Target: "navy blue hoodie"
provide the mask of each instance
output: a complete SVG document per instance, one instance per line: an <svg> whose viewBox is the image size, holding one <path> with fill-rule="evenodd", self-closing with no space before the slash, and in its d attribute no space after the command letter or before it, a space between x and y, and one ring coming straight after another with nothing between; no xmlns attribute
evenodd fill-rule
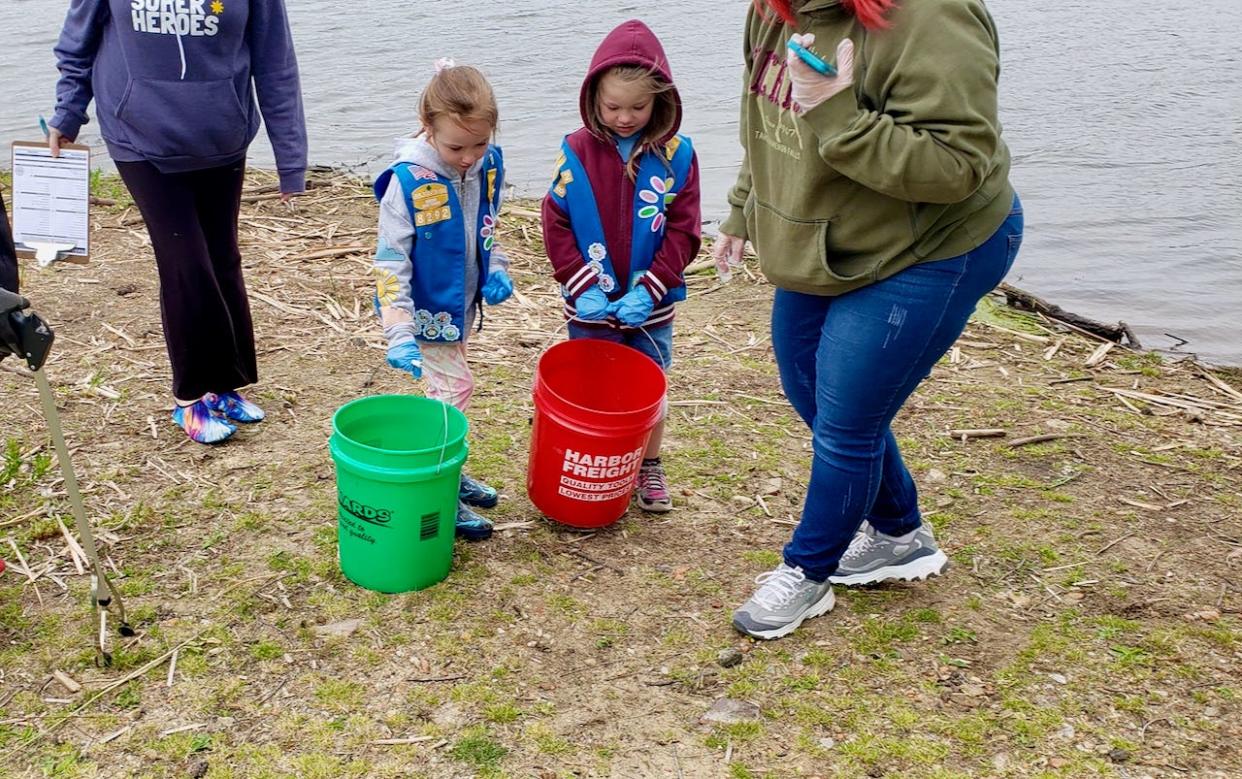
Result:
<svg viewBox="0 0 1242 779"><path fill-rule="evenodd" d="M72 0L55 52L61 74L52 125L72 141L87 120L86 110L93 97L102 135L114 161L149 161L163 172L172 173L230 164L243 158L260 125L260 105L275 155L283 192L303 190L306 164L306 130L297 65L283 0Z"/></svg>

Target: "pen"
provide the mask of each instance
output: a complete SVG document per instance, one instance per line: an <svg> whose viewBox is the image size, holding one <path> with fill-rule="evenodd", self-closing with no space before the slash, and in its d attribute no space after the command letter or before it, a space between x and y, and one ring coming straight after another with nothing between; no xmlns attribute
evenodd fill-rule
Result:
<svg viewBox="0 0 1242 779"><path fill-rule="evenodd" d="M41 130L46 138L50 134L48 125L45 118L41 114L39 117L39 125Z"/></svg>
<svg viewBox="0 0 1242 779"><path fill-rule="evenodd" d="M787 44L788 48L797 54L800 59L815 70L820 73L827 76L833 76L837 75L837 71L833 66L822 59L803 46L791 39Z"/></svg>

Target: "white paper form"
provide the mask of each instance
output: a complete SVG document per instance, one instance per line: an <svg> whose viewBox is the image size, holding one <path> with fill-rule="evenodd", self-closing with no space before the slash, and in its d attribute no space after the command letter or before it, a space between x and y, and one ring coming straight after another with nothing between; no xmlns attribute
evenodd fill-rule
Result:
<svg viewBox="0 0 1242 779"><path fill-rule="evenodd" d="M14 142L12 146L13 236L19 255L36 257L42 266L58 258L74 262L86 262L89 252L89 193L90 155L88 147L62 145L59 157L53 158L46 144Z"/></svg>

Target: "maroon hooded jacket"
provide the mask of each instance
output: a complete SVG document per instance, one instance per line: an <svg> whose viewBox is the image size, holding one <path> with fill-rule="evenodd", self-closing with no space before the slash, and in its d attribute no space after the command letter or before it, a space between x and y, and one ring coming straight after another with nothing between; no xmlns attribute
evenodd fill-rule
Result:
<svg viewBox="0 0 1242 779"><path fill-rule="evenodd" d="M611 261L618 279L628 279L634 217L635 183L628 178L615 138L599 138L584 126L568 136L568 144L585 168L595 196ZM664 238L648 272L639 281L658 303L668 289L683 284L682 272L698 253L701 241L701 220L699 169L696 155L684 185L667 210ZM615 28L598 47L580 91L580 111L585 125L596 106L589 105L590 85L607 70L618 65L637 65L652 69L670 84L674 83L667 58L657 36L642 21L630 20ZM566 301L566 315L572 317L576 312L573 301L599 279L580 254L567 216L548 195L542 203L543 240L557 281L569 290L570 300ZM646 324L663 325L672 321L673 305L655 309ZM675 88L672 93L676 106L674 125L665 142L675 135L683 117L680 98ZM621 298L626 292L619 287L607 295L611 301ZM580 323L615 328L615 321Z"/></svg>

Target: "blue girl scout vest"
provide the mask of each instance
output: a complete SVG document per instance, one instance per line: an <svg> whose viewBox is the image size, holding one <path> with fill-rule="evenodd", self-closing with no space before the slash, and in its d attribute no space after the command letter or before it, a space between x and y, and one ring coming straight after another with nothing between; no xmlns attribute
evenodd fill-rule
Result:
<svg viewBox="0 0 1242 779"><path fill-rule="evenodd" d="M597 205L589 179L581 163L570 147L567 140L563 141L550 194L555 203L567 214L578 250L597 276L599 288L611 297L614 291L628 292L650 267L664 239L665 212L685 183L692 165L693 151L689 137L676 135L665 144L662 155L648 150L640 158L636 178L632 231L632 248L628 279L618 279L610 258ZM663 299L655 303L658 307L687 299L684 284L670 289ZM561 292L568 298L567 289Z"/></svg>
<svg viewBox="0 0 1242 779"><path fill-rule="evenodd" d="M413 300L415 336L418 340L430 342L454 342L463 339L467 310L480 305L482 286L488 278L491 252L496 240L497 218L503 184L503 156L500 148L492 145L488 149L479 173L483 182L477 218L477 256L479 265L478 288L471 290L464 289L466 253L462 207L452 181L429 169L407 162L397 162L380 174L374 185L374 196L381 201L393 175L399 180L414 230L411 252L411 296Z"/></svg>

